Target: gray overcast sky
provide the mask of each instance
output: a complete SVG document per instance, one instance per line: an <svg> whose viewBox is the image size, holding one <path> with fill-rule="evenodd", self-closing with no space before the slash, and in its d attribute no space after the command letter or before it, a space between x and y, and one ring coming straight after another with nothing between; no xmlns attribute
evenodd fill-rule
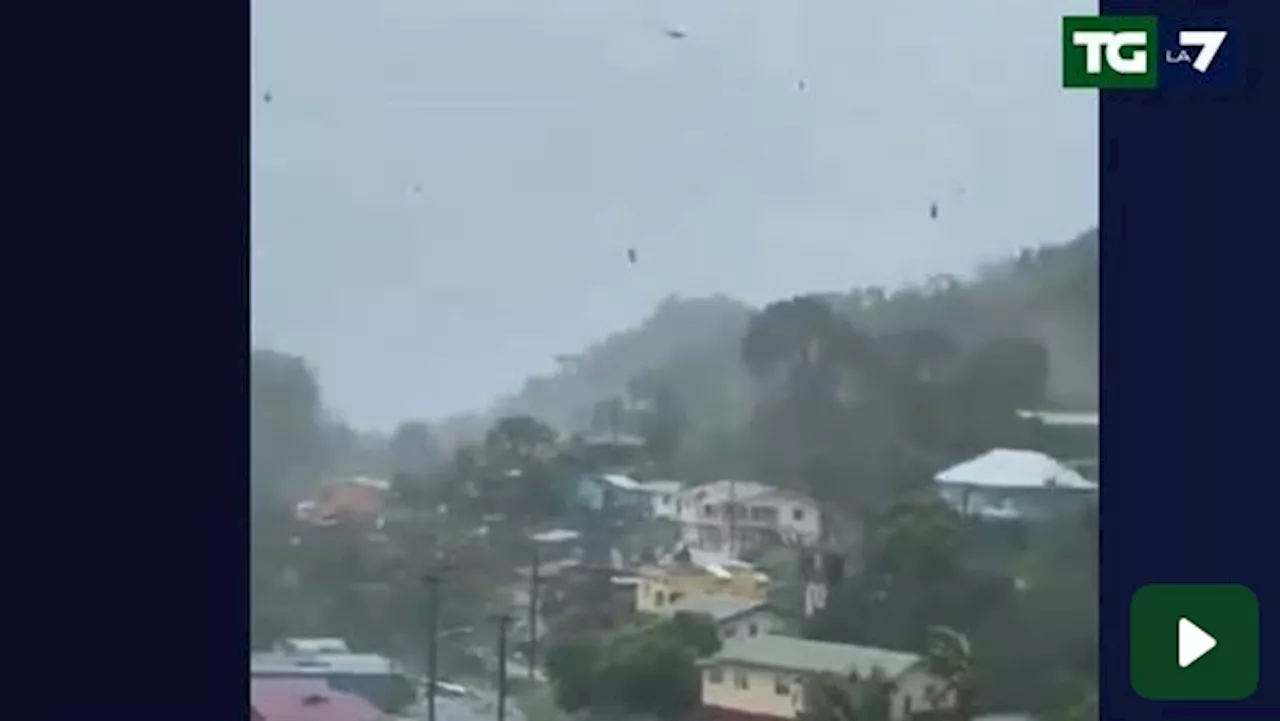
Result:
<svg viewBox="0 0 1280 721"><path fill-rule="evenodd" d="M640 321L664 295L724 293L758 303L794 293L877 283L891 286L938 272L961 272L1027 245L1064 241L1097 221L1097 93L1060 89L1060 16L1096 13L1096 2L998 0L253 0L252 333L254 344L305 355L317 368L328 403L358 426L388 428L400 420L477 409L551 364L551 358ZM665 37L669 25L688 29L684 41ZM927 207L936 198L941 217L931 222ZM629 246L640 253L636 267L625 261Z"/></svg>

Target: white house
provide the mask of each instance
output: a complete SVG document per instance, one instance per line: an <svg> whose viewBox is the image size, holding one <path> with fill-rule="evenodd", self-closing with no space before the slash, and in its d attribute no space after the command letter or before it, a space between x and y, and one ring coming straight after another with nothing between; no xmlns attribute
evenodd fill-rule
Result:
<svg viewBox="0 0 1280 721"><path fill-rule="evenodd" d="M664 611L664 615L674 615L678 613L691 613L710 617L723 641L750 638L765 634L786 634L796 631L796 622L766 602L749 600L726 596L704 596L684 599L668 606Z"/></svg>
<svg viewBox="0 0 1280 721"><path fill-rule="evenodd" d="M650 495L651 509L651 515L655 518L674 520L678 519L677 505L678 499L683 488L683 484L678 481L655 480L638 484L639 488Z"/></svg>
<svg viewBox="0 0 1280 721"><path fill-rule="evenodd" d="M724 552L734 556L744 550L778 542L811 545L817 543L823 532L817 502L800 493L749 481L721 480L681 491L676 502L676 519L681 527L681 539L688 547L703 550Z"/></svg>
<svg viewBox="0 0 1280 721"><path fill-rule="evenodd" d="M1080 473L1046 454L1036 451L997 448L944 470L935 476L940 495L961 513L986 517L993 520L1017 520L1046 517L1096 500L1098 484L1084 478Z"/></svg>
<svg viewBox="0 0 1280 721"><path fill-rule="evenodd" d="M767 718L790 721L799 717L806 709L805 682L817 674L834 674L846 678L854 673L865 679L878 671L893 684L889 717L893 721L908 721L918 714L945 713L955 708L955 694L947 690L943 681L930 673L922 657L912 653L795 638L781 635L761 635L724 645L717 654L698 663L702 668L702 702L704 717L712 721L760 721Z"/></svg>

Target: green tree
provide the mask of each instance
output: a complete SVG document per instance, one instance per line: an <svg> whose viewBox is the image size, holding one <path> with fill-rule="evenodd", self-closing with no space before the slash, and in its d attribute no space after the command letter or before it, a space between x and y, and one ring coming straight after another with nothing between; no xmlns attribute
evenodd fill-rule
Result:
<svg viewBox="0 0 1280 721"><path fill-rule="evenodd" d="M804 685L805 710L800 715L801 721L890 721L892 706L896 685L888 679L881 669L876 668L863 679L855 672L846 677L828 673L809 678Z"/></svg>
<svg viewBox="0 0 1280 721"><path fill-rule="evenodd" d="M611 632L587 632L564 639L553 648L548 657L548 671L555 687L558 702L567 712L586 709L654 715L666 718L686 712L698 706L700 690L700 675L696 659L719 648L719 641L712 622L704 616L682 615L638 627L629 627Z"/></svg>
<svg viewBox="0 0 1280 721"><path fill-rule="evenodd" d="M316 483L324 468L324 455L320 389L311 370L302 358L264 350L253 351L250 361L250 475L251 497L254 505L293 502L312 484Z"/></svg>
<svg viewBox="0 0 1280 721"><path fill-rule="evenodd" d="M501 417L486 434L484 445L486 456L490 462L504 465L508 468L517 468L532 460L549 457L554 448L558 435L554 429L530 415Z"/></svg>
<svg viewBox="0 0 1280 721"><path fill-rule="evenodd" d="M388 445L389 464L393 475L407 475L424 479L438 463L442 453L434 440L426 423L419 421L409 421L399 425L392 435Z"/></svg>

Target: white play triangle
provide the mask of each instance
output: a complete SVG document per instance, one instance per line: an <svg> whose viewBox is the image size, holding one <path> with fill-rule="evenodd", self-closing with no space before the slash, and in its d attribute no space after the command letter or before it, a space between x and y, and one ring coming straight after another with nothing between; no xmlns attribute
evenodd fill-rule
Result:
<svg viewBox="0 0 1280 721"><path fill-rule="evenodd" d="M1179 619L1178 626L1178 663L1181 668L1185 668L1199 659L1211 650L1217 645L1217 640L1185 617Z"/></svg>

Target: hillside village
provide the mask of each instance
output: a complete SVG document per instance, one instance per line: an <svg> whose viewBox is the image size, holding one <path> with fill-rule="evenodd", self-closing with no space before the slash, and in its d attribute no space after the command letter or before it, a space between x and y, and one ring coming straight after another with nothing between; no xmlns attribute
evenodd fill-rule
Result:
<svg viewBox="0 0 1280 721"><path fill-rule="evenodd" d="M855 522L825 512L818 501L803 493L751 481L721 480L694 486L671 480L643 481L621 472L579 475L566 485L572 489L566 517L584 520L526 534L530 564L512 568L505 584L505 611L512 619L508 670L528 667L533 640L550 649L563 622L586 609L611 615L615 625L645 624L686 614L706 619L720 643L717 650L698 659L701 707L711 719L798 718L805 708L801 689L818 678L880 675L891 688L888 719L953 718L965 681L943 675L920 652L805 639L805 622L825 609L833 587L862 567L856 552L866 531ZM1029 449L995 449L940 471L932 478L937 498L976 526L1007 526L1046 523L1096 504L1096 479L1042 452ZM316 498L299 502L294 509L298 543L321 542L324 533L360 533L365 547L395 546L400 527L422 518L404 507L388 482L359 477L327 486ZM261 692L270 696L274 676L290 656L312 660L319 656L338 666L356 659L343 642L329 649L256 655L250 665ZM1096 434L1097 414L1023 413L1026 422ZM408 694L395 701L373 694L378 710L403 712L421 702L421 694ZM503 534L504 519L491 517L468 534L487 543ZM382 672L413 675L413 660L374 666ZM1096 473L1096 457L1076 458L1072 464ZM603 596L584 589L596 583L608 583ZM483 707L458 706L469 714L483 715ZM650 545L634 545L636 535L655 541ZM357 686L354 696L370 700ZM297 677L312 675L313 665Z"/></svg>
<svg viewBox="0 0 1280 721"><path fill-rule="evenodd" d="M255 357L255 393L296 414L274 414L257 442L274 450L255 459L251 676L255 719L307 721L307 709L327 708L327 719L385 718L669 719L859 721L1016 717L1051 720L1096 718L1096 524L1099 475L1097 411L1053 392L1052 371L1064 341L978 332L958 341L944 325L922 323L921 303L952 313L984 292L964 285L943 284L906 300L794 298L760 309L738 331L732 360L703 364L673 358L591 403L572 431L523 412L494 418L482 437L448 447L427 424L406 424L381 447L320 422L318 385L307 399L282 393L304 386L305 365L272 353ZM1090 281L1078 253L1096 252L1096 235L1018 262L1015 278L1051 278L1055 298L1088 292ZM722 422L726 399L707 388L716 368L751 380L747 417ZM328 453L284 460L277 450L286 436L292 448L327 447Z"/></svg>

